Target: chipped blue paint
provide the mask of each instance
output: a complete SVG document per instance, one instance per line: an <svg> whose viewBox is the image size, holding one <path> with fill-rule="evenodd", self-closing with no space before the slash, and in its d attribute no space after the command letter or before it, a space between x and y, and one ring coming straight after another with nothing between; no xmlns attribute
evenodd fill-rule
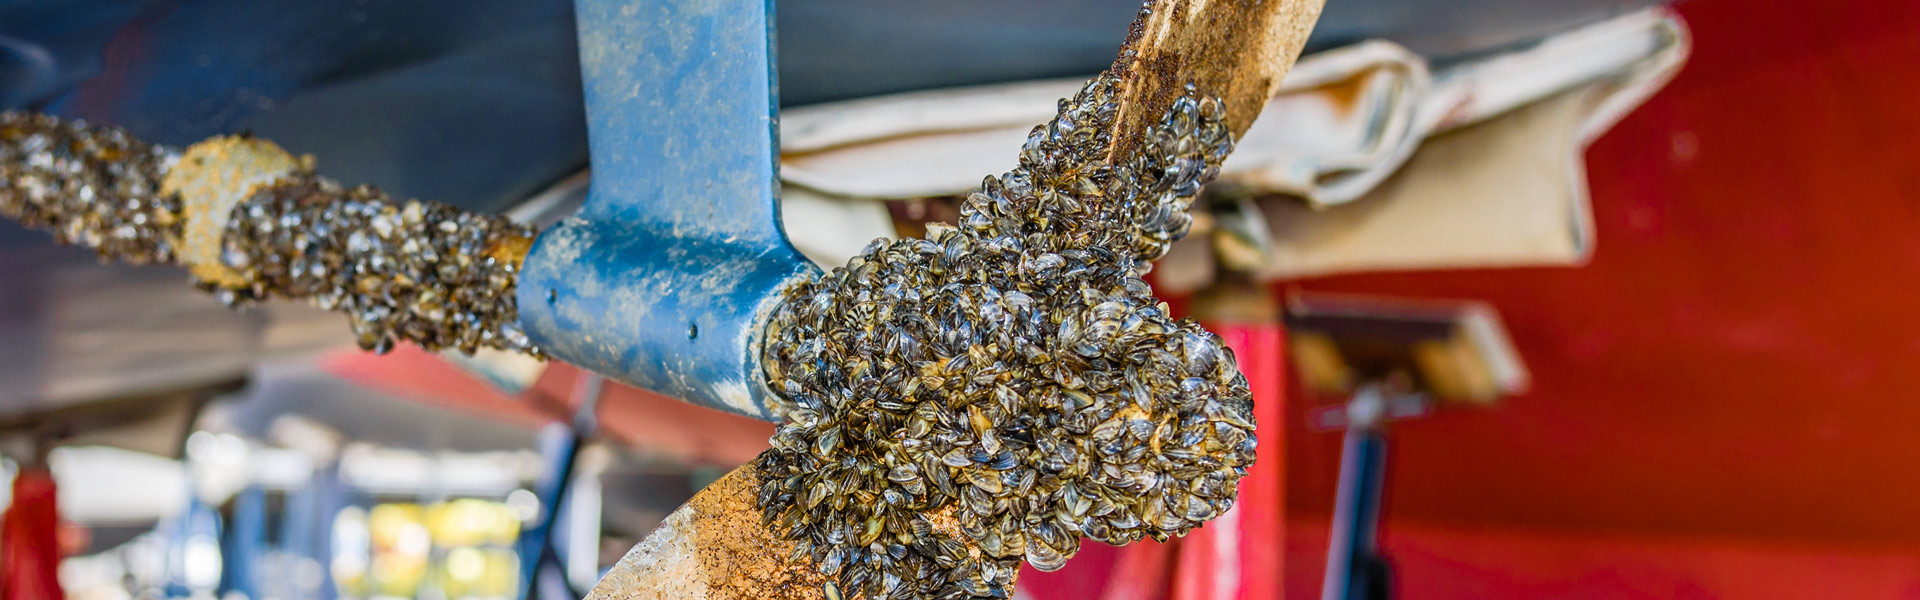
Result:
<svg viewBox="0 0 1920 600"><path fill-rule="evenodd" d="M540 235L526 261L518 289L520 319L530 337L551 355L630 384L706 406L770 420L771 416L757 358L758 331L786 286L818 273L789 243L778 219L777 79L775 73L771 0L576 0L576 8L593 178L588 200L578 214Z"/></svg>

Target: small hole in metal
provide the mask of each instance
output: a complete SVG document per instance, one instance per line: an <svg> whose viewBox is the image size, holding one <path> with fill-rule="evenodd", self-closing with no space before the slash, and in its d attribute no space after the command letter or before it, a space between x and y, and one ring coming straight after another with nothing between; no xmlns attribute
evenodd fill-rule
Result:
<svg viewBox="0 0 1920 600"><path fill-rule="evenodd" d="M688 339L692 340L697 339L699 331L697 325L698 324L690 324L688 331Z"/></svg>
<svg viewBox="0 0 1920 600"><path fill-rule="evenodd" d="M557 290L550 288L546 296L546 302L550 305L556 304L557 298Z"/></svg>

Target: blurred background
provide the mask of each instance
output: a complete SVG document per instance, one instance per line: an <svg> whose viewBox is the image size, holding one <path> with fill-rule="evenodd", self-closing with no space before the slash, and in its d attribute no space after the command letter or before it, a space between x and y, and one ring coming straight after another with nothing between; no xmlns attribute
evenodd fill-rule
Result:
<svg viewBox="0 0 1920 600"><path fill-rule="evenodd" d="M1602 0L1330 0L1304 57L1206 197L1198 230L1152 273L1160 295L1229 338L1271 414L1260 434L1279 453L1270 484L1242 497L1282 518L1209 534L1274 558L1251 567L1194 543L1088 548L1062 572L1022 575L1024 598L1920 598L1920 402L1920 329L1907 276L1920 273L1920 4L1905 0L1804 3ZM53 597L17 582L53 568L65 597L271 599L576 597L693 492L765 449L772 425L681 403L556 364L503 355L361 354L338 316L287 303L231 312L194 289L181 269L101 265L41 233L0 221L0 481L0 599ZM571 2L548 0L0 0L0 105L119 125L152 142L180 144L247 130L309 155L333 177L544 225L579 205L589 175ZM1138 3L1121 0L923 2L783 0L778 11L784 221L797 247L824 265L838 265L875 237L916 234L953 214L956 197L1011 162L1018 142L1085 78L1108 64ZM1194 581L1228 563L1272 571L1221 597Z"/></svg>

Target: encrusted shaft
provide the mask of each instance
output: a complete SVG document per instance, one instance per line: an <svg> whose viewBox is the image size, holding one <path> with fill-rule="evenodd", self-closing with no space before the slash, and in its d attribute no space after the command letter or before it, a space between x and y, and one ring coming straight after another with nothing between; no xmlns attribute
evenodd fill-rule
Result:
<svg viewBox="0 0 1920 600"><path fill-rule="evenodd" d="M189 268L200 285L230 305L273 297L307 299L324 308L347 313L361 347L383 353L399 341L411 341L431 350L492 348L537 353L518 326L514 292L519 266L536 232L505 219L418 200L395 202L371 186L347 187L313 174L309 164L264 141L240 137L213 138L181 151L137 141L122 130L24 113L0 113L0 215L53 232L59 241L93 248L102 259L141 263L179 263Z"/></svg>
<svg viewBox="0 0 1920 600"><path fill-rule="evenodd" d="M306 298L323 308L347 313L361 347L383 353L400 339L431 349L453 347L469 353L483 347L536 353L518 325L514 289L520 263L535 232L501 218L416 199L396 204L377 189L365 186L349 188L306 173L255 190L231 215L224 229L221 265L239 274L239 284L205 283L224 303L233 304L272 297Z"/></svg>
<svg viewBox="0 0 1920 600"><path fill-rule="evenodd" d="M139 141L118 128L100 127L33 114L0 112L0 215L52 233L59 242L93 248L101 259L141 264L173 262L181 234L179 199L159 194L162 175L178 160L177 151Z"/></svg>

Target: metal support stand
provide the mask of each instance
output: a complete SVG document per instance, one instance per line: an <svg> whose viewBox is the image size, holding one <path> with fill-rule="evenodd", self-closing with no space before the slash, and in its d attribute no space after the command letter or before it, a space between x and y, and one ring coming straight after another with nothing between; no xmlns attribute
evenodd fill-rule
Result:
<svg viewBox="0 0 1920 600"><path fill-rule="evenodd" d="M597 405L605 379L584 371L573 392L577 406L571 425L554 424L541 435L542 453L548 464L536 486L535 492L541 511L533 524L523 529L516 543L522 582L519 597L523 600L546 598L553 600L556 593L570 599L584 597L585 591L576 589L567 581L566 572L554 534L560 513L567 502L580 451L597 429Z"/></svg>
<svg viewBox="0 0 1920 600"><path fill-rule="evenodd" d="M1378 546L1378 527L1384 488L1384 475L1388 445L1382 426L1388 414L1389 400L1382 384L1370 384L1357 391L1347 407L1347 431L1345 435L1322 600L1383 600L1391 597L1392 584L1390 566ZM1411 397L1400 397L1396 403L1403 404Z"/></svg>

